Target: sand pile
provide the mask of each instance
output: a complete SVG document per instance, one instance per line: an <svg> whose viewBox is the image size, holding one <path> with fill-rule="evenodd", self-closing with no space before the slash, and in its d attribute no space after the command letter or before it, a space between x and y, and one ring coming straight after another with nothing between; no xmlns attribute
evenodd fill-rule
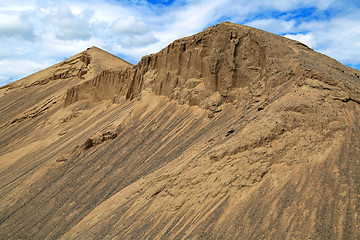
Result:
<svg viewBox="0 0 360 240"><path fill-rule="evenodd" d="M93 47L65 61L0 89L0 187L0 238L45 239L100 239L104 238L127 239L319 239L357 239L360 235L359 203L360 197L360 104L360 72L342 65L333 59L314 51L303 44L250 27L224 22L195 35L177 40L158 53L146 56L135 66L97 48Z"/></svg>

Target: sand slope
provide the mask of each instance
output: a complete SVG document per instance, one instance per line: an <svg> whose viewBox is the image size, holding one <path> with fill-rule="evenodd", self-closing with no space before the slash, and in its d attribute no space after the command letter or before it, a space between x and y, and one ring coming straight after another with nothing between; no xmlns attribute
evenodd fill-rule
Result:
<svg viewBox="0 0 360 240"><path fill-rule="evenodd" d="M195 35L175 41L159 53L143 57L137 65L133 66L94 47L63 62L0 89L0 173L0 238L7 239L293 239L357 239L360 235L359 203L360 191L360 104L360 72L342 65L333 59L315 52L301 43L245 26L224 22Z"/></svg>

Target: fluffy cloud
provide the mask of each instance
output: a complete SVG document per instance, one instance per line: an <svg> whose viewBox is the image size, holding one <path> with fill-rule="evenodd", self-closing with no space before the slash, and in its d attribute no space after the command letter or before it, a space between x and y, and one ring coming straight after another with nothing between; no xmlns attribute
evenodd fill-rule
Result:
<svg viewBox="0 0 360 240"><path fill-rule="evenodd" d="M281 11L289 11L300 8L309 7L314 7L320 10L325 10L329 8L335 1L336 0L306 0L308 1L300 0L266 0L264 5L267 7L271 6L275 9ZM260 4L264 4L262 2L258 1Z"/></svg>
<svg viewBox="0 0 360 240"><path fill-rule="evenodd" d="M125 36L119 39L118 42L122 47L128 48L141 47L145 47L158 41L152 34L144 34L142 35L135 35Z"/></svg>
<svg viewBox="0 0 360 240"><path fill-rule="evenodd" d="M305 34L287 34L283 36L293 40L296 40L305 44L306 45L311 48L315 48L316 46L316 42L315 37L312 33L309 33Z"/></svg>
<svg viewBox="0 0 360 240"><path fill-rule="evenodd" d="M90 0L85 2L78 0L19 0L15 1L1 1L0 6L0 86L12 80L16 80L71 56L93 45L97 46L118 55L135 64L142 56L159 51L175 39L197 33L205 28L225 20L256 27L300 41L316 50L335 58L348 65L359 65L360 61L358 57L360 50L360 13L359 6L350 0L265 0L261 1L235 0L166 0L162 1L142 0L131 1L123 0Z"/></svg>
<svg viewBox="0 0 360 240"><path fill-rule="evenodd" d="M63 40L87 40L91 38L93 34L92 31L93 29L90 23L90 20L92 16L92 11L84 11L77 15L74 14L69 7L59 7L56 11L49 14L43 19L56 29L56 38Z"/></svg>
<svg viewBox="0 0 360 240"><path fill-rule="evenodd" d="M316 40L315 50L319 51L338 60L344 64L351 65L360 65L360 60L359 56L360 50L360 13L359 9L352 9L352 11L343 15L339 15L329 19L305 21L299 24L299 31L307 32L313 36L311 40Z"/></svg>
<svg viewBox="0 0 360 240"><path fill-rule="evenodd" d="M150 31L150 27L146 24L140 20L135 19L135 17L129 17L127 18L120 18L114 21L114 22L111 26L114 32L114 35L117 39L116 43L120 44L124 48L146 47L151 44L158 42L158 40Z"/></svg>
<svg viewBox="0 0 360 240"><path fill-rule="evenodd" d="M294 32L295 28L295 20L289 20L289 21L278 19L260 19L262 20L257 20L247 23L246 24L246 25L258 28L267 31L277 34L282 34L290 32Z"/></svg>
<svg viewBox="0 0 360 240"><path fill-rule="evenodd" d="M129 35L127 34L134 35L141 35L145 33L149 32L150 29L148 25L143 22L139 20L137 20L132 16L124 19L122 18L117 19L112 25L112 27L117 34L124 34Z"/></svg>
<svg viewBox="0 0 360 240"><path fill-rule="evenodd" d="M8 14L1 14L0 12L0 38L12 38L19 39L27 41L31 41L34 40L34 34L32 25L23 17L7 13Z"/></svg>

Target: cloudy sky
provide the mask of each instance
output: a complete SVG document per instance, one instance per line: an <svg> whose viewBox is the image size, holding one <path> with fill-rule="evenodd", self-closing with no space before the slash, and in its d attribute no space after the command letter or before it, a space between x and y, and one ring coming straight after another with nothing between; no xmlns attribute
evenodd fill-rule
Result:
<svg viewBox="0 0 360 240"><path fill-rule="evenodd" d="M65 59L94 45L110 52L134 64L138 62L143 55L157 52L176 39L197 33L208 27L223 21L229 21L259 28L277 34L301 41L316 50L332 57L349 66L360 69L360 0L220 0L133 0L70 0L0 0L0 86L28 75Z"/></svg>

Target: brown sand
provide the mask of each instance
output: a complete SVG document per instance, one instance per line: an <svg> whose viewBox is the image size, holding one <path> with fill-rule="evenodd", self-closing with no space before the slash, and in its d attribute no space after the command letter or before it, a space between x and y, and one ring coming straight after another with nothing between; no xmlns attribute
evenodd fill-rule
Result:
<svg viewBox="0 0 360 240"><path fill-rule="evenodd" d="M89 49L61 63L1 88L0 99L0 239L6 239L276 239L356 239L360 237L359 201L360 197L360 72L342 65L333 59L313 51L301 43L249 27L224 22L193 36L177 40L158 53L144 57L135 67L95 47Z"/></svg>

